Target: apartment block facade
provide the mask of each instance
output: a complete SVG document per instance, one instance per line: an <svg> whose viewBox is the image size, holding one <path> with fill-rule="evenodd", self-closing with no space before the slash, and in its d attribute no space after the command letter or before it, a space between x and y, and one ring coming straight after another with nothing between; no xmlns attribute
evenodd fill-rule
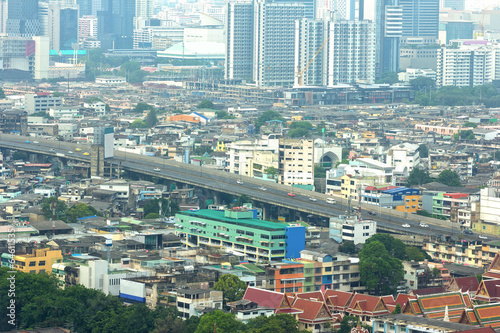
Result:
<svg viewBox="0 0 500 333"><path fill-rule="evenodd" d="M280 138L279 143L278 163L279 177L278 183L289 185L299 185L314 186L314 141L305 139L290 139Z"/></svg>

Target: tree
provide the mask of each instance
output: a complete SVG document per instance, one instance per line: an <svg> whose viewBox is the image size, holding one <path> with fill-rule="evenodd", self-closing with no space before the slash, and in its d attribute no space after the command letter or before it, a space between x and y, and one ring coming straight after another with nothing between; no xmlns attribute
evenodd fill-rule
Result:
<svg viewBox="0 0 500 333"><path fill-rule="evenodd" d="M270 176L271 176L271 178L276 180L277 179L278 171L276 168L271 166L271 167L266 168L264 171L264 173Z"/></svg>
<svg viewBox="0 0 500 333"><path fill-rule="evenodd" d="M394 84L400 81L397 73L395 72L384 72L381 77L378 79L376 81L377 84Z"/></svg>
<svg viewBox="0 0 500 333"><path fill-rule="evenodd" d="M197 108L204 109L214 109L214 103L208 100L204 100L198 104L197 107Z"/></svg>
<svg viewBox="0 0 500 333"><path fill-rule="evenodd" d="M172 216L179 212L179 205L175 202L171 200L168 200L164 198L159 198L161 199L153 199L147 200L143 208L145 216L146 216L150 213L155 213L160 214L159 211L160 210L159 205L160 201L162 204L162 210L161 215L170 213L169 214ZM170 208L170 212L169 213L169 208Z"/></svg>
<svg viewBox="0 0 500 333"><path fill-rule="evenodd" d="M147 214L145 217L145 219L156 219L160 217L161 216L157 213L152 213L154 212Z"/></svg>
<svg viewBox="0 0 500 333"><path fill-rule="evenodd" d="M459 131L459 132L454 134L453 136L453 140L455 141L462 140L475 140L475 135L473 131L471 130L467 130L463 131Z"/></svg>
<svg viewBox="0 0 500 333"><path fill-rule="evenodd" d="M150 111L155 109L154 106L148 104L143 102L140 102L134 107L133 112L138 113L142 113L146 110L148 110Z"/></svg>
<svg viewBox="0 0 500 333"><path fill-rule="evenodd" d="M417 150L419 152L419 156L422 158L427 158L428 156L428 149L426 145L425 144L421 144Z"/></svg>
<svg viewBox="0 0 500 333"><path fill-rule="evenodd" d="M447 169L441 172L436 179L437 182L453 187L461 187L460 178L458 174L454 171Z"/></svg>
<svg viewBox="0 0 500 333"><path fill-rule="evenodd" d="M235 206L242 206L243 204L252 202L251 198L248 196L244 194L240 196L236 199Z"/></svg>
<svg viewBox="0 0 500 333"><path fill-rule="evenodd" d="M420 261L424 261L426 259L426 255L418 248L413 246L408 246L405 248L405 252L406 260L410 261L412 260L416 262Z"/></svg>
<svg viewBox="0 0 500 333"><path fill-rule="evenodd" d="M270 111L266 111L258 118L257 119L255 123L255 132L259 132L261 126L265 125L267 121L275 120L284 121L284 119L280 113L276 111L268 110Z"/></svg>
<svg viewBox="0 0 500 333"><path fill-rule="evenodd" d="M359 254L359 258L360 282L371 292L373 292L377 295L381 295L392 294L396 292L396 289L404 275L403 265L399 259L391 257L382 243L378 241L373 241L365 244Z"/></svg>
<svg viewBox="0 0 500 333"><path fill-rule="evenodd" d="M405 260L405 250L406 246L401 240L397 239L392 236L388 234L377 233L372 236L366 240L365 245L375 241L378 241L382 243L390 256L397 258L401 260Z"/></svg>
<svg viewBox="0 0 500 333"><path fill-rule="evenodd" d="M392 313L393 314L400 314L401 312L401 307L399 303L397 304L396 304L395 308Z"/></svg>
<svg viewBox="0 0 500 333"><path fill-rule="evenodd" d="M425 184L431 182L432 180L428 172L416 167L411 171L409 176L407 180L407 186L410 187L412 186Z"/></svg>
<svg viewBox="0 0 500 333"><path fill-rule="evenodd" d="M18 160L27 161L28 159L28 154L25 152L19 151L15 151L12 155L12 157L14 160Z"/></svg>
<svg viewBox="0 0 500 333"><path fill-rule="evenodd" d="M280 313L279 314L273 315L269 317L264 316L260 316L249 320L246 327L246 331L254 333L300 333L298 322L292 315Z"/></svg>
<svg viewBox="0 0 500 333"><path fill-rule="evenodd" d="M137 119L133 121L130 126L131 129L143 128L147 128L148 127L146 123L142 120L141 119Z"/></svg>
<svg viewBox="0 0 500 333"><path fill-rule="evenodd" d="M1 88L0 89L0 99L5 99L6 97L4 90Z"/></svg>
<svg viewBox="0 0 500 333"><path fill-rule="evenodd" d="M78 203L67 210L63 220L69 223L73 223L77 222L78 218L97 215L95 216L101 215L94 207L87 205L83 203Z"/></svg>
<svg viewBox="0 0 500 333"><path fill-rule="evenodd" d="M310 134L308 130L304 128L297 128L293 129L290 129L288 132L288 136L291 138L297 138L306 137Z"/></svg>
<svg viewBox="0 0 500 333"><path fill-rule="evenodd" d="M432 78L420 76L410 81L410 84L413 90L420 92L429 92L435 89L435 82Z"/></svg>
<svg viewBox="0 0 500 333"><path fill-rule="evenodd" d="M467 122L463 124L463 127L468 128L475 128L479 125L476 123L471 122Z"/></svg>
<svg viewBox="0 0 500 333"><path fill-rule="evenodd" d="M57 197L51 197L49 198L45 198L42 202L42 207L41 209L44 216L48 219L52 219L53 217L53 203L55 203L55 219L58 220L62 220L65 218L65 214L67 209L67 207L66 203L60 200L59 201Z"/></svg>
<svg viewBox="0 0 500 333"><path fill-rule="evenodd" d="M234 314L230 313L225 313L220 310L216 310L202 316L198 326L195 333L212 333L215 331L218 333L230 333L237 332L244 329L244 324L240 321L236 319Z"/></svg>
<svg viewBox="0 0 500 333"><path fill-rule="evenodd" d="M149 111L147 117L146 115L145 121L144 121L149 128L154 127L158 122L157 113L155 109L153 107L153 109Z"/></svg>
<svg viewBox="0 0 500 333"><path fill-rule="evenodd" d="M313 126L310 122L306 121L295 121L290 124L290 129L304 129L308 131L310 131L313 127Z"/></svg>
<svg viewBox="0 0 500 333"><path fill-rule="evenodd" d="M232 274L226 274L221 276L217 282L215 283L214 288L216 290L222 291L226 301L231 302L241 299L247 287L247 284L239 279L238 277Z"/></svg>
<svg viewBox="0 0 500 333"><path fill-rule="evenodd" d="M314 177L315 179L326 178L326 172L324 168L318 164L315 164L314 167Z"/></svg>
<svg viewBox="0 0 500 333"><path fill-rule="evenodd" d="M352 329L353 328L357 326L359 319L357 318L359 317L346 315L342 319L340 329L336 332L339 333L350 333Z"/></svg>
<svg viewBox="0 0 500 333"><path fill-rule="evenodd" d="M231 115L228 112L221 110L216 112L217 119L236 119L236 117Z"/></svg>
<svg viewBox="0 0 500 333"><path fill-rule="evenodd" d="M339 247L339 252L345 253L348 254L355 254L356 252L356 248L353 241L343 241L341 245Z"/></svg>

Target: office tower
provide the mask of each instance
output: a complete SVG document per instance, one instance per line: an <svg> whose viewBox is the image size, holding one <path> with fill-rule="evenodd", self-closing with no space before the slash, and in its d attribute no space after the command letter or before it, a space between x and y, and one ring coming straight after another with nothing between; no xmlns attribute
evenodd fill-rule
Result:
<svg viewBox="0 0 500 333"><path fill-rule="evenodd" d="M439 24L439 0L399 0L399 3L403 10L403 26L402 37L417 37L434 39L434 40L438 38Z"/></svg>
<svg viewBox="0 0 500 333"><path fill-rule="evenodd" d="M48 11L48 34L50 42L50 50L71 50L78 44L78 7L67 7L57 4L49 4Z"/></svg>
<svg viewBox="0 0 500 333"><path fill-rule="evenodd" d="M293 86L295 69L294 63L295 27L295 20L303 18L305 13L305 7L303 3L299 2L286 2L266 0L255 1L254 14L254 40L253 55L254 59L253 78L257 85L261 87L277 86L282 87Z"/></svg>
<svg viewBox="0 0 500 333"><path fill-rule="evenodd" d="M101 47L104 49L131 49L133 46L133 25L135 13L135 0L102 0L101 5L102 10L97 12L98 26L98 38L101 42Z"/></svg>
<svg viewBox="0 0 500 333"><path fill-rule="evenodd" d="M273 2L278 3L286 4L287 3L299 3L304 6L304 11L301 18L316 19L317 0L273 0Z"/></svg>
<svg viewBox="0 0 500 333"><path fill-rule="evenodd" d="M461 11L465 10L465 0L440 0L440 8L448 8L454 10L459 10Z"/></svg>
<svg viewBox="0 0 500 333"><path fill-rule="evenodd" d="M85 16L92 15L92 0L76 0L76 2L79 7L79 16L81 17Z"/></svg>
<svg viewBox="0 0 500 333"><path fill-rule="evenodd" d="M226 14L226 36L225 79L242 79L251 80L253 73L253 34L254 6L252 0L242 0L240 1L231 1L227 3Z"/></svg>
<svg viewBox="0 0 500 333"><path fill-rule="evenodd" d="M6 33L13 36L19 36L32 37L40 34L40 22L38 16L38 0L16 0L12 1L8 1L8 10L6 26Z"/></svg>
<svg viewBox="0 0 500 333"><path fill-rule="evenodd" d="M141 17L144 19L148 19L152 18L153 14L153 0L136 0L135 7L135 16L137 17Z"/></svg>
<svg viewBox="0 0 500 333"><path fill-rule="evenodd" d="M450 40L459 39L472 39L474 38L473 34L474 30L474 22L470 21L461 20L459 21L444 21L440 22L439 37L441 44L449 44Z"/></svg>
<svg viewBox="0 0 500 333"><path fill-rule="evenodd" d="M332 22L328 22L328 34L327 65L326 71L327 75L327 85L331 86L340 83L353 83L357 82L374 83L375 79L375 56L376 52L375 37L375 25L372 21L366 20L359 21L355 20L337 20Z"/></svg>
<svg viewBox="0 0 500 333"><path fill-rule="evenodd" d="M107 6L106 8L103 8L103 6L102 1L106 2L109 0L91 0L92 4L91 5L91 15L96 16L99 11L103 11L107 10Z"/></svg>
<svg viewBox="0 0 500 333"><path fill-rule="evenodd" d="M6 26L8 10L7 5L7 0L0 0L0 34L5 34L6 32Z"/></svg>
<svg viewBox="0 0 500 333"><path fill-rule="evenodd" d="M79 19L79 31L78 35L80 40L90 39L94 39L97 38L97 18L93 16L84 16Z"/></svg>

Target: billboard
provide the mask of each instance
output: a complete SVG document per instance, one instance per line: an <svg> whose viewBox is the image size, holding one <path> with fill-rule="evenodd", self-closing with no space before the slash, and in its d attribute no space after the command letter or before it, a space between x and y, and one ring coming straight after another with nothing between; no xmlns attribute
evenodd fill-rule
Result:
<svg viewBox="0 0 500 333"><path fill-rule="evenodd" d="M114 127L95 127L94 130L94 144L99 145L104 147L104 158L113 157L114 141Z"/></svg>

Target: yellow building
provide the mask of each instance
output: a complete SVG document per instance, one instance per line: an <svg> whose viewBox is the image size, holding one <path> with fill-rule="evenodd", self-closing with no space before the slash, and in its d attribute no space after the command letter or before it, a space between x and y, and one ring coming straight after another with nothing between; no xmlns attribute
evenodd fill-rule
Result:
<svg viewBox="0 0 500 333"><path fill-rule="evenodd" d="M473 223L472 224L472 230L479 233L491 234L496 236L500 234L500 225L493 223L479 220Z"/></svg>
<svg viewBox="0 0 500 333"><path fill-rule="evenodd" d="M221 141L217 141L215 148L214 146L214 151L217 152L223 152L227 151L227 147L225 143L226 142Z"/></svg>
<svg viewBox="0 0 500 333"><path fill-rule="evenodd" d="M350 199L353 204L359 200L359 192L364 189L368 185L375 185L375 178L369 178L365 177L361 179L352 177L352 176L346 174L340 178L341 180L341 197L345 199Z"/></svg>
<svg viewBox="0 0 500 333"><path fill-rule="evenodd" d="M20 271L27 273L51 273L53 264L62 262L63 258L62 254L60 250L50 250L50 248L46 248L42 249L34 249L32 254L20 254L14 256L14 269Z"/></svg>
<svg viewBox="0 0 500 333"><path fill-rule="evenodd" d="M395 207L395 210L403 212L407 212L409 213L416 214L417 211L421 205L421 195L405 195L404 198L405 203L404 205L400 205Z"/></svg>
<svg viewBox="0 0 500 333"><path fill-rule="evenodd" d="M376 137L375 132L371 131L366 131L362 134L363 138L374 138Z"/></svg>

